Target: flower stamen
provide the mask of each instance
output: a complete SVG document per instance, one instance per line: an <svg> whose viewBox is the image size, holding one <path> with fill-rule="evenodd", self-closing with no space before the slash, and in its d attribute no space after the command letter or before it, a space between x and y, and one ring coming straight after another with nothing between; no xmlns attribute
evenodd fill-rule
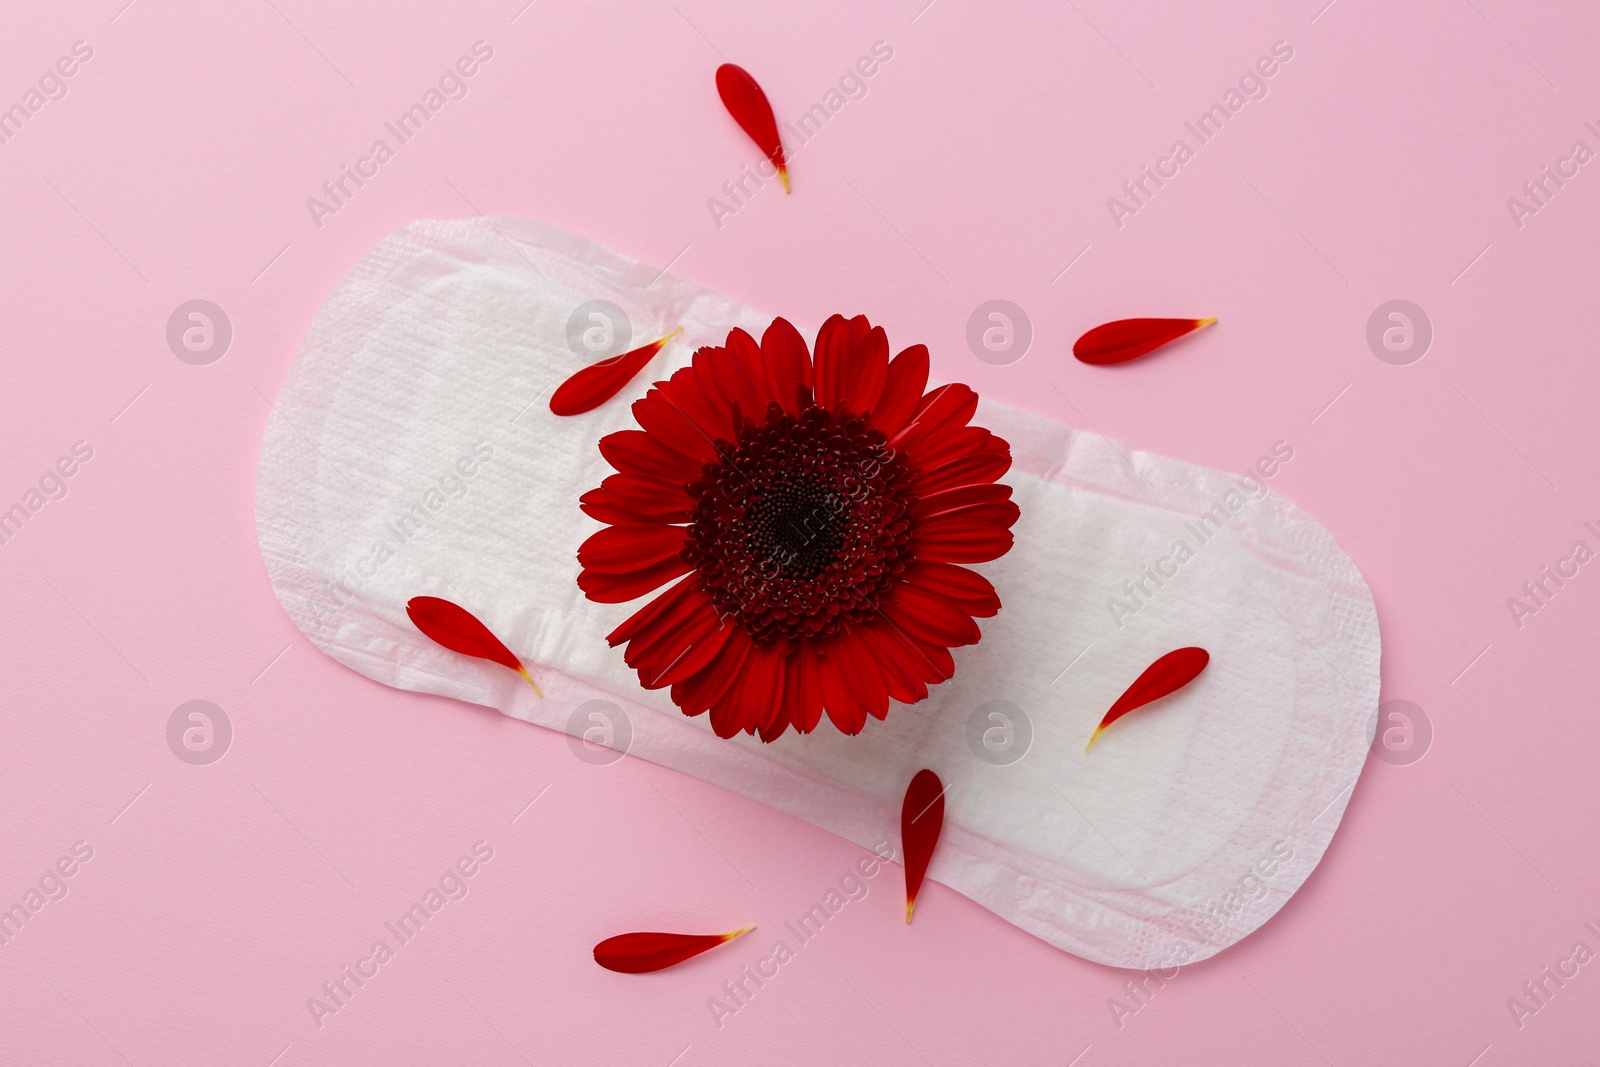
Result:
<svg viewBox="0 0 1600 1067"><path fill-rule="evenodd" d="M756 642L826 636L846 625L870 620L904 568L915 496L911 472L882 435L854 413L811 406L797 417L771 403L762 425L746 418L735 443L716 442L720 461L704 465L701 479L687 487L694 504L682 559L695 567L720 616L742 623Z"/></svg>

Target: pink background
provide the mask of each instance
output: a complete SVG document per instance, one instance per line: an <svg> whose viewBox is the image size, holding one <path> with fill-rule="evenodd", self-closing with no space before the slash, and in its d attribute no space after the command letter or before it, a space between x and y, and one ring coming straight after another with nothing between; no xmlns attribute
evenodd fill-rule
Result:
<svg viewBox="0 0 1600 1067"><path fill-rule="evenodd" d="M10 906L79 839L94 855L0 951L0 1062L81 1064L622 1063L1486 1064L1590 1063L1600 1045L1600 962L1590 962L1519 1028L1506 1002L1600 924L1600 854L1594 847L1599 564L1587 565L1519 628L1506 601L1600 522L1595 412L1600 163L1589 163L1519 228L1505 202L1600 122L1600 19L1585 5L1446 0L1418 2L1034 3L1003 12L971 0L790 4L763 14L717 0L360 2L101 0L76 7L12 0L0 36L0 104L19 99L79 39L94 55L0 150L4 375L0 396L0 509L12 505L79 439L94 454L0 551L5 709L0 737L0 907ZM1107 1005L1130 976L1052 950L942 886L929 887L908 930L892 867L719 1030L706 1004L865 853L815 828L633 758L602 768L575 759L564 737L480 709L382 688L312 651L274 602L255 546L253 476L264 418L307 326L330 289L370 246L407 220L484 213L554 222L813 328L831 311L867 312L900 343L929 342L938 375L1148 450L1238 471L1283 439L1296 453L1271 484L1332 528L1373 586L1384 631L1384 698L1414 701L1433 722L1432 750L1410 766L1372 760L1322 866L1276 919L1215 960L1186 969L1118 1025ZM705 202L757 156L717 104L711 74L725 56L757 74L782 118L796 118L880 39L894 56L793 160L794 195L765 190L717 227ZM442 913L319 1029L308 1000L479 839L495 854ZM419 135L319 228L305 205L478 39L495 54ZM1294 51L1254 100L1119 229L1106 203L1280 39ZM749 921L758 933L671 972L634 979L595 968L589 946L625 928L728 929ZM1138 314L1220 316L1221 324L1159 357L1111 371L1076 364L1070 342L1098 321ZM1027 356L1005 367L979 362L964 340L972 309L996 296L1021 304L1035 329ZM1394 297L1425 308L1436 335L1424 359L1403 367L1379 361L1365 341L1368 315ZM190 366L166 346L168 315L195 297L224 307L235 337L219 362ZM224 759L192 767L167 748L167 718L189 699L216 701L235 729Z"/></svg>

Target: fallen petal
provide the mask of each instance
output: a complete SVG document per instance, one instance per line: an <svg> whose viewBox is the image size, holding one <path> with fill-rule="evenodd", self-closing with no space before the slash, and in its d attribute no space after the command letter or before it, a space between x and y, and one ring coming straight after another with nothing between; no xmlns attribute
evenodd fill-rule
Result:
<svg viewBox="0 0 1600 1067"><path fill-rule="evenodd" d="M766 155L776 168L786 193L790 190L783 148L772 109L764 92L748 72L735 64L724 64L716 71L716 83L722 102L739 125Z"/></svg>
<svg viewBox="0 0 1600 1067"><path fill-rule="evenodd" d="M1093 328L1078 339L1073 348L1075 357L1085 363L1096 365L1116 364L1133 360L1193 331L1214 323L1218 320L1214 317L1204 319L1138 318L1113 321Z"/></svg>
<svg viewBox="0 0 1600 1067"><path fill-rule="evenodd" d="M606 969L623 973L646 973L671 967L754 929L753 925L729 933L709 935L695 935L655 932L626 933L609 938L596 945L593 950L595 961Z"/></svg>
<svg viewBox="0 0 1600 1067"><path fill-rule="evenodd" d="M409 618L424 635L448 650L472 657L490 660L515 671L542 697L542 691L520 660L479 620L464 608L444 599L428 596L419 596L408 601L406 609Z"/></svg>
<svg viewBox="0 0 1600 1067"><path fill-rule="evenodd" d="M924 769L914 775L903 800L901 825L906 877L906 923L910 923L915 902L942 829L944 814L944 788L938 776L932 770Z"/></svg>
<svg viewBox="0 0 1600 1067"><path fill-rule="evenodd" d="M1085 754L1107 727L1127 713L1169 694L1187 685L1205 669L1210 659L1209 653L1200 647L1186 647L1167 653L1150 665L1120 697L1106 714L1086 745Z"/></svg>
<svg viewBox="0 0 1600 1067"><path fill-rule="evenodd" d="M573 416L590 411L613 397L633 379L667 343L681 331L681 326L665 336L641 347L583 368L565 380L552 396L549 405L552 412L559 416Z"/></svg>

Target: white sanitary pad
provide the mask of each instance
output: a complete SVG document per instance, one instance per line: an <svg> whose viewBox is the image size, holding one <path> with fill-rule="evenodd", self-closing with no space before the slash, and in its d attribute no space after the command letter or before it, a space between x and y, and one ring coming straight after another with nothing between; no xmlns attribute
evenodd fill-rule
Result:
<svg viewBox="0 0 1600 1067"><path fill-rule="evenodd" d="M948 786L945 830L929 874L1060 949L1116 967L1159 968L1208 957L1258 927L1303 883L1331 840L1367 754L1379 690L1379 637L1372 595L1327 530L1259 482L1144 453L996 403L982 402L974 421L1009 440L1016 462L1006 477L1021 509L1014 549L982 570L1004 602L977 645L955 650L955 678L848 738L825 721L811 736L723 740L673 707L665 691L645 692L604 636L639 606L591 604L576 587L576 549L600 525L579 512L578 498L612 471L596 449L600 435L632 425L630 401L737 325L759 334L771 317L554 228L514 219L416 222L384 240L355 267L318 315L266 424L256 493L259 541L277 596L297 626L329 656L388 685L481 703L544 726L628 744L630 753L719 784L867 846L897 839L902 792L917 769L933 768ZM589 415L559 419L547 410L552 389L582 365L567 341L572 311L592 299L614 302L631 319L634 345L685 328L631 388ZM538 671L548 693L542 701L509 670L442 650L409 624L405 601L427 593L465 604ZM1159 655L1190 644L1210 650L1210 666L1194 684L1121 720L1085 756L1084 743L1110 704ZM890 336L895 350L926 338Z"/></svg>

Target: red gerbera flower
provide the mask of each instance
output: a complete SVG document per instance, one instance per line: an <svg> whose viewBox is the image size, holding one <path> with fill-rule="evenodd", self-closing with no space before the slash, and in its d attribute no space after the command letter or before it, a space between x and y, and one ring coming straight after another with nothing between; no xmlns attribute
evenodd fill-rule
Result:
<svg viewBox="0 0 1600 1067"><path fill-rule="evenodd" d="M979 398L957 383L926 392L928 348L916 344L890 360L886 334L863 317L832 316L819 331L814 362L796 328L778 317L759 341L736 328L722 347L708 347L632 406L641 429L619 431L599 440L601 454L619 471L581 498L583 511L608 525L579 548L579 586L592 601L621 604L677 580L608 636L647 689L670 686L672 699L689 716L705 713L718 736L757 732L770 742L791 725L802 734L816 727L824 710L842 733L859 734L868 717L885 718L890 698L913 704L955 671L950 649L980 640L976 618L994 616L1001 604L989 580L959 564L991 561L1008 551L1019 512L999 478L1011 465L1008 443L969 423Z"/></svg>

